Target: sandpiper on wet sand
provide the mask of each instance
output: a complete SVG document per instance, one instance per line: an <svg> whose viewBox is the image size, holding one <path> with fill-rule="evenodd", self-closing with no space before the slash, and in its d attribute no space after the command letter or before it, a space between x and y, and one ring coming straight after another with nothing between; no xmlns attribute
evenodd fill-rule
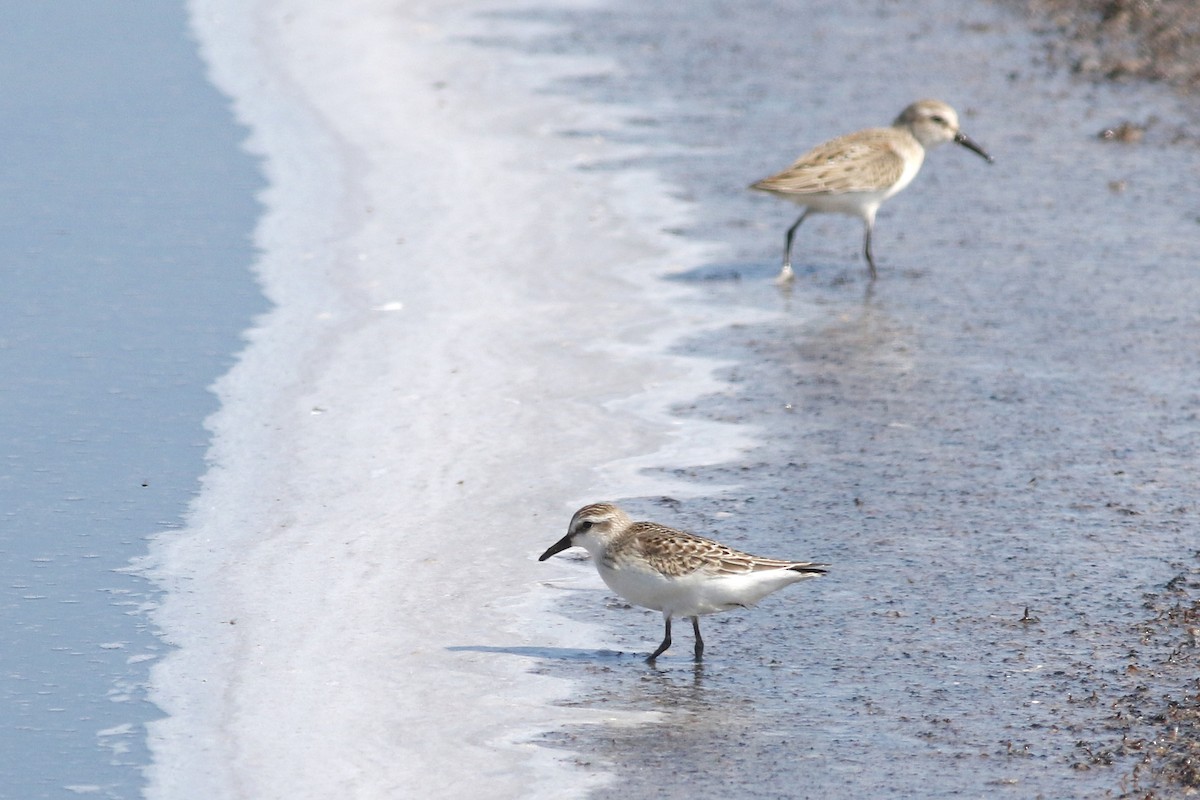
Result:
<svg viewBox="0 0 1200 800"><path fill-rule="evenodd" d="M748 607L787 585L826 573L825 564L756 557L702 537L652 522L635 522L623 510L609 503L596 503L582 508L573 515L567 534L538 557L541 562L575 545L587 549L602 579L614 592L633 604L662 612L665 623L665 638L647 660L652 662L670 647L672 617L690 617L695 635L694 659L701 660L704 648L697 619L701 615Z"/></svg>
<svg viewBox="0 0 1200 800"><path fill-rule="evenodd" d="M928 99L915 102L903 110L891 127L865 129L836 138L818 146L801 156L786 170L752 184L750 188L768 192L803 206L805 210L786 232L782 270L777 279L782 284L794 279L791 261L792 242L797 228L811 213L839 213L862 218L865 227L864 250L872 281L878 276L870 242L875 216L881 203L905 188L916 176L923 162L925 151L946 142L953 141L977 153L990 163L994 160L985 150L960 130L957 113L949 105L937 100Z"/></svg>

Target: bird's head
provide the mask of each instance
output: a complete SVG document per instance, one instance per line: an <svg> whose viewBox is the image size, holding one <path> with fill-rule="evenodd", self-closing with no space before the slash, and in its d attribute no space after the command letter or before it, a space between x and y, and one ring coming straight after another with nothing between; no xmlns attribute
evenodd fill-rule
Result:
<svg viewBox="0 0 1200 800"><path fill-rule="evenodd" d="M610 503L598 503L588 505L578 510L571 519L566 535L546 550L537 560L543 561L560 552L574 546L582 546L594 556L601 551L633 522L624 511Z"/></svg>
<svg viewBox="0 0 1200 800"><path fill-rule="evenodd" d="M903 110L894 123L895 127L907 129L927 150L944 143L952 141L973 151L990 163L994 160L982 147L960 130L957 112L947 104L938 100L928 99L913 103Z"/></svg>

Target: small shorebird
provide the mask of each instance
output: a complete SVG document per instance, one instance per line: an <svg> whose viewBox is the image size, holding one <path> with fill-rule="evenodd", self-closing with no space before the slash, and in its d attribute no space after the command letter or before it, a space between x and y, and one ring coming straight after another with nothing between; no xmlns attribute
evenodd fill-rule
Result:
<svg viewBox="0 0 1200 800"><path fill-rule="evenodd" d="M788 585L826 573L824 564L755 557L702 537L651 522L634 522L623 510L609 503L597 503L583 507L573 515L567 534L538 557L540 562L575 545L588 550L602 579L614 592L633 604L662 612L665 622L665 635L661 644L646 660L652 662L671 646L671 623L674 616L690 617L695 635L695 660L701 660L704 647L698 624L698 616L754 605L760 599Z"/></svg>
<svg viewBox="0 0 1200 800"><path fill-rule="evenodd" d="M804 211L786 233L783 266L777 280L784 283L792 280L791 253L794 234L802 222L812 213L840 213L861 218L865 226L864 252L872 281L878 277L870 243L876 212L882 202L904 189L916 176L923 162L925 151L946 142L953 141L977 153L992 164L994 158L959 129L958 116L952 107L938 100L927 99L910 104L897 118L891 127L867 129L839 137L820 145L801 156L783 172L756 182L750 188L771 193L805 207Z"/></svg>

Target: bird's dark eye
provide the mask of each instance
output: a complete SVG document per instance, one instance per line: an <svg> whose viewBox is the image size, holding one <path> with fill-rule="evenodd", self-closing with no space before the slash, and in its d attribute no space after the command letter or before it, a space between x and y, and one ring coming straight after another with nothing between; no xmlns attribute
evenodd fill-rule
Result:
<svg viewBox="0 0 1200 800"><path fill-rule="evenodd" d="M577 526L577 532L581 533L586 531L592 527L593 522L589 520L582 520Z"/></svg>
<svg viewBox="0 0 1200 800"><path fill-rule="evenodd" d="M942 125L946 124L946 119L939 115L935 115L931 117L932 121L938 124Z"/></svg>

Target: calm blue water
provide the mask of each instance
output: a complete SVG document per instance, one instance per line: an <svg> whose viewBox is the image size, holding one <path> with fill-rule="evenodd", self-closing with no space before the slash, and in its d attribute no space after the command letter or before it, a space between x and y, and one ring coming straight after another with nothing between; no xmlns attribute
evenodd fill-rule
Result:
<svg viewBox="0 0 1200 800"><path fill-rule="evenodd" d="M208 437L202 422L217 406L207 387L230 366L253 316L267 308L248 269L254 254L249 238L259 210L253 195L263 185L255 160L238 148L246 133L236 125L224 98L208 84L180 2L98 3L88 0L10 0L0 5L0 354L0 693L0 797L135 797L141 794L145 723L161 713L145 700L144 686L153 658L165 651L141 611L155 593L143 578L120 571L145 552L148 535L178 526L202 474Z"/></svg>

